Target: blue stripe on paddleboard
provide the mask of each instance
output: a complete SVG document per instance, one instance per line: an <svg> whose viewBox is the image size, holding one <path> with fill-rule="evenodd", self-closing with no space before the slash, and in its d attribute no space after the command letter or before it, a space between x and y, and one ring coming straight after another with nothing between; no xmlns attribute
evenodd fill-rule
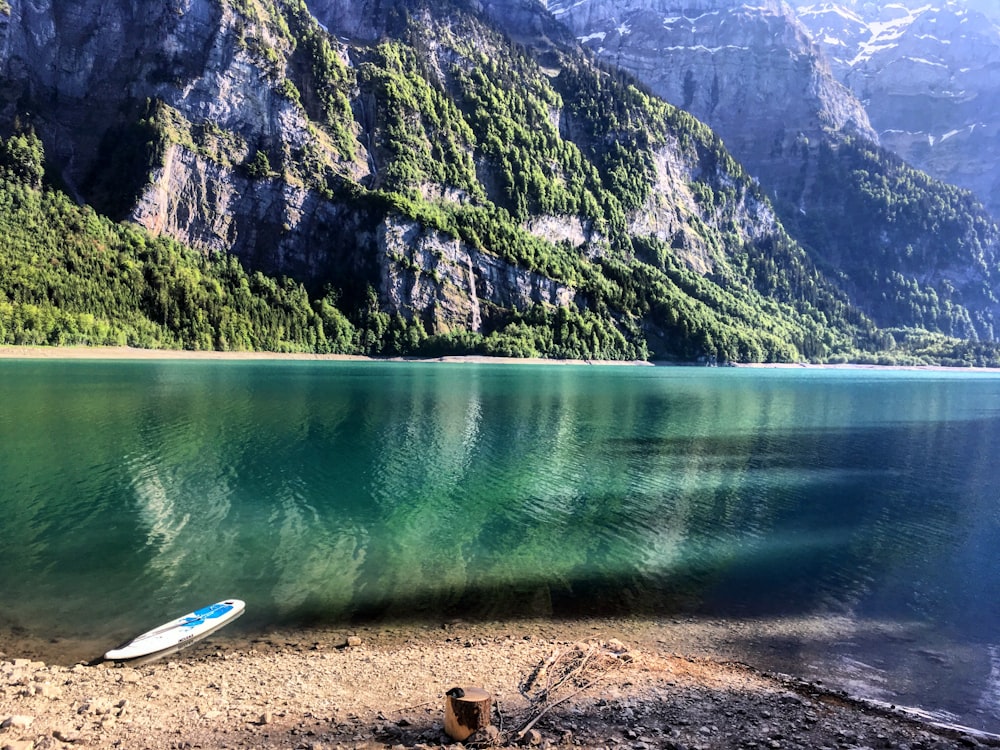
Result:
<svg viewBox="0 0 1000 750"><path fill-rule="evenodd" d="M220 617L233 609L232 605L212 605L194 611L195 617L187 617L184 622L180 623L177 627L193 627L207 619L214 619Z"/></svg>

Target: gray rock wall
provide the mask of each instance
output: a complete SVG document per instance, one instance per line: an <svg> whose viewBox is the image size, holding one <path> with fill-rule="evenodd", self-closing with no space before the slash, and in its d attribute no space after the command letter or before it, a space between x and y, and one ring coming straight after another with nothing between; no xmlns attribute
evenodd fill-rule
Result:
<svg viewBox="0 0 1000 750"><path fill-rule="evenodd" d="M1000 216L1000 3L947 0L899 2L888 8L849 0L833 3L800 3L796 12L832 62L833 71L864 103L883 145L918 168L943 181L970 189L996 216Z"/></svg>
<svg viewBox="0 0 1000 750"><path fill-rule="evenodd" d="M458 240L404 219L389 217L378 227L377 237L382 297L393 302L393 306L407 318L430 310L434 334L461 327L476 332L483 330L484 306L523 309L535 303L565 306L575 301L575 292L566 286L536 273L515 266L497 257L475 249Z"/></svg>
<svg viewBox="0 0 1000 750"><path fill-rule="evenodd" d="M750 5L724 0L581 0L550 0L548 7L557 18L570 27L578 40L601 58L635 74L650 90L706 122L721 136L728 149L772 192L795 204L800 196L803 146L816 142L830 132L853 132L873 141L878 140L863 107L833 75L801 25L782 2L767 0Z"/></svg>

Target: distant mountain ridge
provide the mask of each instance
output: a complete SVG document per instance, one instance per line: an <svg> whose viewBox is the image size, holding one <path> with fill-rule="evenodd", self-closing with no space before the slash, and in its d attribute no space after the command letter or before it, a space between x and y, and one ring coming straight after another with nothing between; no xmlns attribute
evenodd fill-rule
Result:
<svg viewBox="0 0 1000 750"><path fill-rule="evenodd" d="M854 0L819 3L797 0L796 14L824 50L837 77L854 92L863 103L882 144L914 166L939 179L972 190L995 217L1000 215L1000 3L970 0L903 0L887 5Z"/></svg>
<svg viewBox="0 0 1000 750"><path fill-rule="evenodd" d="M800 168L788 155L806 140L819 138L826 132L845 132L876 141L863 107L833 76L806 33L779 0L765 0L751 7L728 0L627 0L549 0L548 10L571 29L579 41L602 59L631 72L656 93L711 125L734 153L772 191L788 171Z"/></svg>
<svg viewBox="0 0 1000 750"><path fill-rule="evenodd" d="M713 128L774 201L782 221L855 301L884 326L940 327L954 335L993 338L998 278L996 233L988 216L976 219L984 229L967 234L944 217L968 211L979 213L972 200L911 174L884 148L860 100L835 78L822 48L788 5L774 0L746 4L730 0L549 0L548 9L572 30L578 41L606 62L630 71L656 94L698 116ZM925 316L909 303L911 294L940 301L942 315ZM971 307L970 317L943 312L954 304ZM918 193L899 200L890 194L918 186ZM929 227L955 234L930 240ZM913 265L915 255L928 263L923 269ZM898 203L912 206L902 213L891 206ZM946 205L940 216L930 207Z"/></svg>

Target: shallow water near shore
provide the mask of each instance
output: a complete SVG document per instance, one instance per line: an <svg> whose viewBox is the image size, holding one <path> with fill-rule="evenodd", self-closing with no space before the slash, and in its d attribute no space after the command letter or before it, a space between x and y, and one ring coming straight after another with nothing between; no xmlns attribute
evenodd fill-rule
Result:
<svg viewBox="0 0 1000 750"><path fill-rule="evenodd" d="M90 658L143 629L230 595L246 599L249 611L232 629L234 638L267 631L482 618L491 621L612 617L684 644L705 640L721 655L811 678L987 731L1000 731L1000 506L1000 378L995 373L519 366L364 362L44 361L0 361L0 466L4 543L0 548L0 649L14 657L15 636L50 645L52 658Z"/></svg>

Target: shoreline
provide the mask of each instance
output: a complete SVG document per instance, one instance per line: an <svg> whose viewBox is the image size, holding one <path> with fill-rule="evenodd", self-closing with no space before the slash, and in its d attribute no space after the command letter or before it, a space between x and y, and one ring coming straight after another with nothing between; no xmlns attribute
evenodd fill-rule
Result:
<svg viewBox="0 0 1000 750"><path fill-rule="evenodd" d="M143 665L53 665L1 653L0 657L0 746L21 749L73 745L159 748L249 746L263 748L462 748L443 733L444 694L452 685L481 686L492 694L496 709L492 723L500 730L488 743L502 747L518 743L517 730L538 719L518 742L540 747L651 748L904 748L1000 747L1000 736L954 726L939 725L926 715L857 698L825 685L756 669L724 654L710 654L700 645L699 633L680 622L630 625L624 621L604 619L563 622L536 621L284 630L234 637L218 634L168 658ZM573 680L553 684L548 702L538 702L539 669L583 655Z"/></svg>
<svg viewBox="0 0 1000 750"><path fill-rule="evenodd" d="M587 360L499 357L480 355L447 355L436 357L372 357L361 355L298 353L197 350L147 349L129 347L39 346L0 345L0 360L175 360L226 361L292 361L441 363L448 364L496 364L574 366L672 367L683 368L728 369L728 367L711 368L695 363L635 360ZM797 363L742 363L730 365L737 369L776 369L901 371L976 374L1000 374L1000 368L972 367L950 367L938 365L815 364L801 362Z"/></svg>
<svg viewBox="0 0 1000 750"><path fill-rule="evenodd" d="M11 359L86 360L234 360L323 361L454 363L489 364L496 363L550 365L655 366L647 361L583 360L533 358L495 357L480 355L449 355L438 357L417 358L401 357L371 357L360 355L267 352L263 351L248 352L238 351L146 349L128 347L46 346L30 346L0 345L0 359Z"/></svg>

